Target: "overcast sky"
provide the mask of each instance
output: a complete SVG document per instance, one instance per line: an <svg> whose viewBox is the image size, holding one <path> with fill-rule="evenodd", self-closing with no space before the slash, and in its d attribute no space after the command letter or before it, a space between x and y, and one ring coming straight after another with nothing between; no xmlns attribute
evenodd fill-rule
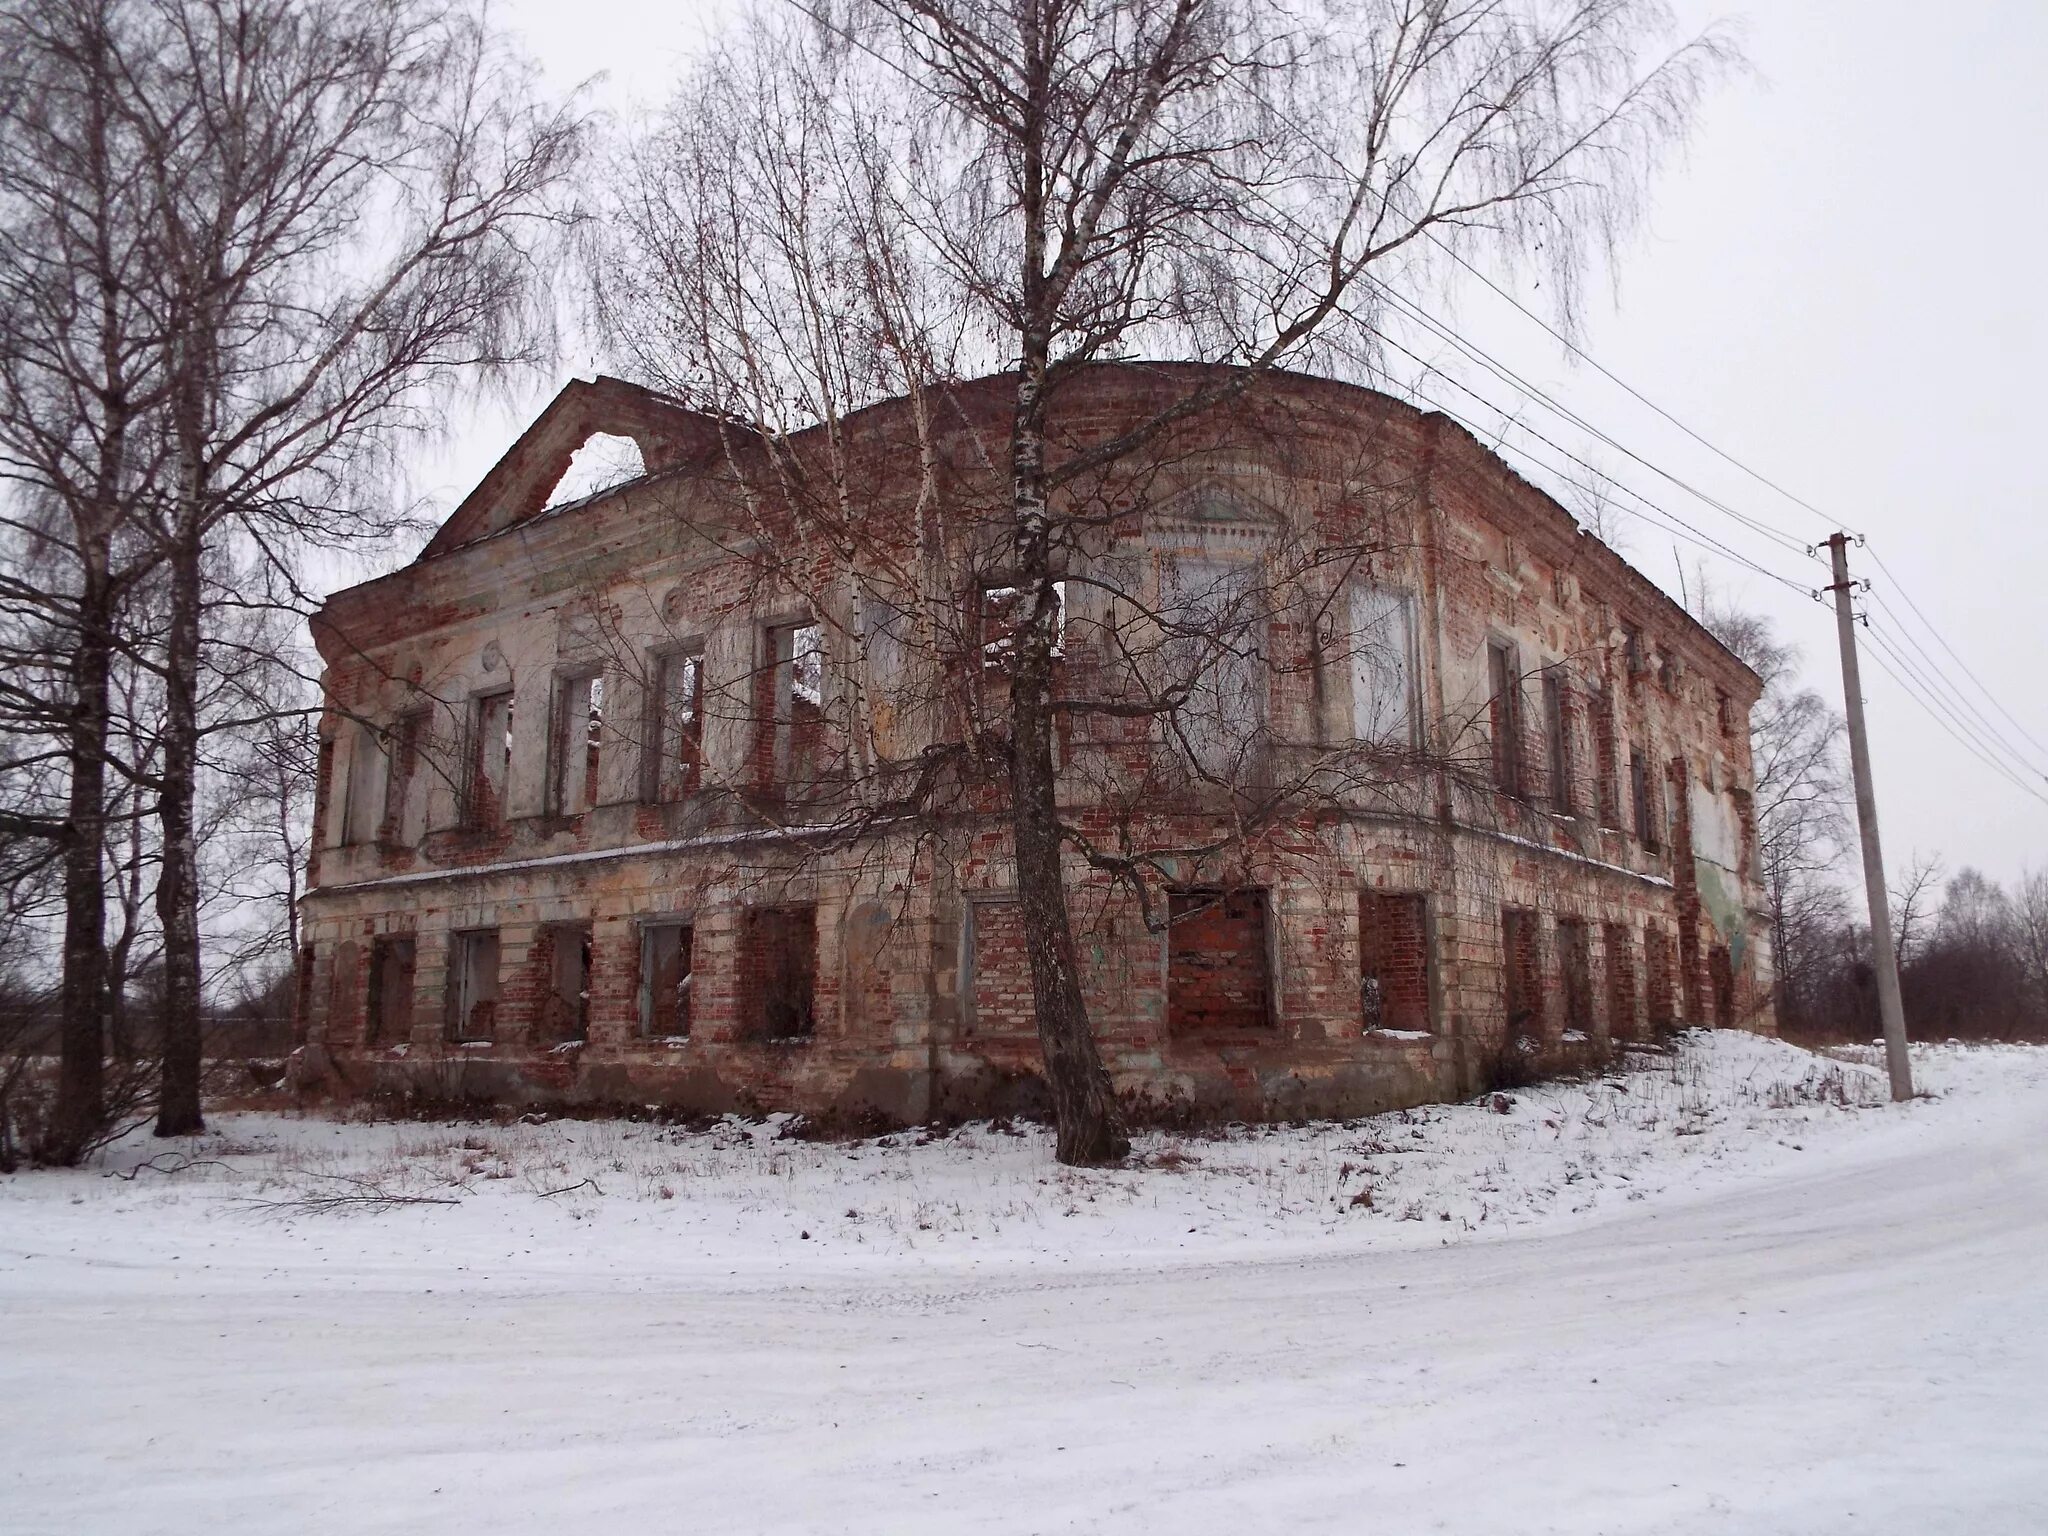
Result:
<svg viewBox="0 0 2048 1536"><path fill-rule="evenodd" d="M2039 187L2048 125L2048 4L2040 0L1774 0L1743 13L1680 0L1695 27L1720 16L1739 22L1754 74L1711 97L1686 155L1658 183L1652 219L1620 260L1618 294L1596 289L1584 323L1584 351L1698 434L1870 541L1851 563L1876 583L1873 630L1924 670L1919 646L1969 689L1948 643L2019 725L1977 693L1973 703L2034 766L2033 788L2048 797L2042 603L2034 588L2048 564L2041 454L2042 351L2048 336L2040 247L2048 228ZM1977 760L1874 664L1866 650L1865 680L1888 862L1896 873L1916 851L2008 881L2026 867L2048 867L2048 807ZM1572 355L1504 301L1474 285L1447 316L1459 333L1648 462L1802 544L1825 537L1830 524L1749 478ZM611 110L660 99L730 0L500 0L495 9L563 88L598 75L596 98ZM1840 704L1832 609L1636 519L1623 520L1624 553L1673 595L1701 558L1722 595L1769 614L1803 651L1809 680ZM1741 526L1485 373L1465 367L1472 388L1677 516L1807 590L1826 584L1823 565ZM425 468L422 489L449 509L553 391L539 386L511 407L481 410ZM1441 379L1430 390L1546 484L1547 450ZM1932 620L1941 641L1917 625L1908 598ZM562 379L595 361L568 358Z"/></svg>

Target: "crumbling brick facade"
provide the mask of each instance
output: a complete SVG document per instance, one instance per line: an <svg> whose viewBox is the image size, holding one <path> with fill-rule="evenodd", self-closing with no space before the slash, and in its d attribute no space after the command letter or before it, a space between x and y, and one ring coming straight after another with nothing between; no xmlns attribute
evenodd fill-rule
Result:
<svg viewBox="0 0 2048 1536"><path fill-rule="evenodd" d="M907 1119L1028 1107L1038 1100L1029 970L1002 807L973 795L914 828L876 817L856 836L822 836L880 760L914 763L948 737L947 711L893 689L905 643L855 581L844 605L764 570L780 536L742 524L718 424L616 380L572 385L405 570L336 595L314 626L328 671L303 1010L309 1062L338 1085L520 1100L871 1112ZM1199 571L1229 577L1282 527L1310 546L1372 551L1316 566L1317 600L1260 619L1257 642L1213 679L1215 720L1256 716L1264 755L1246 773L1267 784L1335 740L1396 739L1406 768L1374 792L1328 791L1262 830L1226 870L1194 857L1166 862L1152 903L1075 856L1068 886L1090 1014L1119 1092L1162 1113L1241 1117L1358 1113L1475 1092L1514 1033L1556 1053L1685 1021L1768 1029L1771 965L1756 878L1747 718L1758 680L1679 608L1453 423L1357 388L1290 376L1266 380L1233 409L1232 437L1187 449L1110 504L1100 545L1075 556L1063 688L1109 688L1111 645L1180 601ZM1063 814L1096 847L1167 827L1182 845L1222 844L1222 812L1198 779L1160 780L1158 721L1075 710L1062 721ZM1005 592L965 578L957 606L967 648L932 697L1000 713ZM1071 434L1112 433L1159 403L1172 371L1102 366L1072 386L1062 406ZM647 473L566 506L546 501L578 443L600 431L634 438ZM908 515L901 403L863 414L876 445L863 473L879 522ZM1002 434L1005 381L958 389L956 433ZM1185 753L1199 769L1225 745L1190 708Z"/></svg>

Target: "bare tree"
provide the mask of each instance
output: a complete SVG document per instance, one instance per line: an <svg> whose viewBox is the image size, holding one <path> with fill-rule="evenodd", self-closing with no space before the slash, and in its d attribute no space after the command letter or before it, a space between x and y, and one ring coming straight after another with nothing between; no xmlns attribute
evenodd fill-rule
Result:
<svg viewBox="0 0 2048 1536"><path fill-rule="evenodd" d="M1836 875L1849 832L1844 723L1816 690L1800 685L1797 650L1779 639L1767 620L1720 604L1703 589L1703 623L1763 680L1763 693L1750 718L1759 873L1771 914L1776 991L1781 1022L1792 1028L1809 1021L1815 1007L1813 987L1823 986L1834 931L1846 918L1846 901Z"/></svg>
<svg viewBox="0 0 2048 1536"><path fill-rule="evenodd" d="M438 421L436 393L541 356L548 330L538 262L581 137L573 112L535 104L530 70L505 54L466 5L339 0L305 6L278 0L138 0L116 7L121 68L110 110L143 147L138 214L149 234L149 266L140 283L161 323L163 475L151 482L141 517L168 575L158 912L165 950L164 1089L159 1134L199 1129L201 979L199 799L208 557L229 550L268 575L272 601L295 603L301 550L381 536L389 522L380 480L397 437Z"/></svg>
<svg viewBox="0 0 2048 1536"><path fill-rule="evenodd" d="M2018 883L2012 902L2012 939L2032 1014L2048 1028L2048 870L2024 872Z"/></svg>
<svg viewBox="0 0 2048 1536"><path fill-rule="evenodd" d="M1946 871L1940 854L1922 856L1916 852L1899 876L1889 887L1891 917L1899 963L1904 967L1915 958L1937 916L1936 901L1944 886Z"/></svg>
<svg viewBox="0 0 2048 1536"><path fill-rule="evenodd" d="M1111 1161L1127 1146L1084 1006L1062 862L1069 851L1134 876L1143 857L1093 842L1058 809L1055 745L1076 705L1061 690L1066 597L1117 496L1142 485L1282 365L1354 374L1371 365L1380 284L1426 279L1438 249L1543 262L1568 307L1582 256L1628 227L1659 154L1684 131L1703 84L1733 56L1716 35L1664 51L1669 17L1653 0L1587 0L1560 8L1511 0L1381 0L1316 15L1266 0L870 0L793 24L757 18L718 51L635 155L612 222L622 236L599 296L613 336L637 370L771 449L811 422L833 435L859 407L895 393L932 408L963 375L1008 369L1005 429L982 466L998 492L984 501L999 539L983 564L1005 607L1001 733L1003 788L1045 1066L1065 1162ZM1177 611L1230 622L1179 635L1151 603L1157 656L1237 650L1260 608L1294 599L1298 567L1227 592L1183 593ZM1123 430L1091 435L1066 410L1096 361L1146 355L1206 365L1163 375L1160 395ZM1179 711L1197 690L1152 675L1133 715Z"/></svg>
<svg viewBox="0 0 2048 1536"><path fill-rule="evenodd" d="M106 944L105 821L118 767L109 756L110 693L124 602L153 557L133 526L134 497L161 465L162 441L149 422L163 398L163 321L148 291L156 247L148 213L147 157L140 135L118 106L128 62L122 51L140 8L123 0L60 0L0 7L0 494L8 572L0 581L0 600L18 617L0 691L7 696L23 748L9 766L18 773L27 754L54 767L44 811L13 832L44 837L62 852L64 896L59 1095L41 1154L74 1161L103 1118L103 1030L110 989ZM62 661L53 669L19 653L24 645Z"/></svg>

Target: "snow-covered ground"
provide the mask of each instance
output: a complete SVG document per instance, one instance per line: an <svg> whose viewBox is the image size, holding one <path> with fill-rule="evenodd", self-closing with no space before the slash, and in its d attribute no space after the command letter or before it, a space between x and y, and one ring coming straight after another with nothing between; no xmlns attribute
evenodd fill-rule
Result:
<svg viewBox="0 0 2048 1536"><path fill-rule="evenodd" d="M780 1122L694 1131L614 1123L398 1125L232 1114L196 1143L123 1146L104 1169L0 1178L0 1529L9 1532L1065 1532L1971 1532L2048 1532L2048 1050L1936 1047L1916 1053L1926 1100L1891 1108L1876 1070L1744 1036L1701 1035L1608 1079L1348 1124L1143 1142L1144 1167L1083 1174L1057 1168L1041 1131L990 1127L831 1146L778 1137Z"/></svg>

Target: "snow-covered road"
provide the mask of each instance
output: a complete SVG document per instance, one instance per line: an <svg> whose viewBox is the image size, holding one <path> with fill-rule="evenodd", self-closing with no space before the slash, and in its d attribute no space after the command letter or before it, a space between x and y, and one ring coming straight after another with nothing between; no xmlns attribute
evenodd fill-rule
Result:
<svg viewBox="0 0 2048 1536"><path fill-rule="evenodd" d="M1653 1197L1534 1220L1494 1239L1459 1222L1330 1218L1261 1240L1204 1196L1138 1205L1017 1248L848 1243L843 1227L763 1248L652 1220L684 1203L655 1199L628 1222L604 1208L508 1223L509 1200L464 1232L471 1208L261 1221L198 1192L146 1195L119 1181L0 1181L0 1530L41 1533L446 1532L1456 1532L2028 1533L2048 1531L2048 1064L2039 1052L1953 1053L1927 1067L1947 1096L1901 1109L1799 1110L1776 1127L1783 1152L1667 1180ZM1573 1091L1516 1106L1558 1135ZM1206 1213L1229 1235L1172 1247L1165 1232Z"/></svg>

